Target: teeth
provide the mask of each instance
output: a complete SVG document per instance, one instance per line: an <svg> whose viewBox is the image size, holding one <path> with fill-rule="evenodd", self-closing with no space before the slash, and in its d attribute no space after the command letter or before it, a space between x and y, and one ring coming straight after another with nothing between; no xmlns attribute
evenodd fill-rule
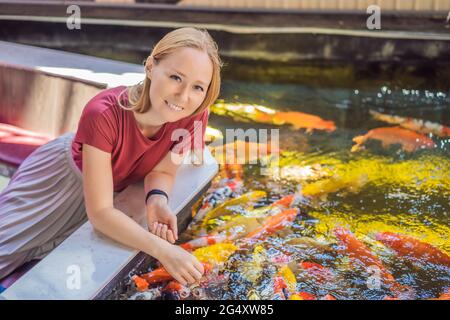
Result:
<svg viewBox="0 0 450 320"><path fill-rule="evenodd" d="M178 106L174 104L172 104L166 101L166 104L172 109L176 111L180 111L184 109L183 108Z"/></svg>

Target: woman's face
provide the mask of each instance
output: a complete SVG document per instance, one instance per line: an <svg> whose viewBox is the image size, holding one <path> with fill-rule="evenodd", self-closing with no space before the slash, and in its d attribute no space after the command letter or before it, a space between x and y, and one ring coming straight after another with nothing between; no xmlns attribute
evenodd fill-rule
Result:
<svg viewBox="0 0 450 320"><path fill-rule="evenodd" d="M155 63L155 60L150 71L147 70L147 76L151 78L150 93L149 91L152 109L159 114L164 122L174 122L191 115L203 103L209 85L212 79L213 67L212 63L207 53L193 48L181 48L172 53Z"/></svg>

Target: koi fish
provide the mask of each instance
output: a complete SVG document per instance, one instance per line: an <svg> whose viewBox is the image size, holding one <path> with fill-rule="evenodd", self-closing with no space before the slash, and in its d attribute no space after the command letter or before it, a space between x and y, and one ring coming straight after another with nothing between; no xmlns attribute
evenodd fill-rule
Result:
<svg viewBox="0 0 450 320"><path fill-rule="evenodd" d="M313 294L306 292L298 292L293 294L292 294L289 299L290 300L317 300L316 296L313 295Z"/></svg>
<svg viewBox="0 0 450 320"><path fill-rule="evenodd" d="M220 265L226 262L231 255L239 248L231 243L220 243L218 244L214 244L209 246L196 249L192 254L201 262L209 266L209 270L211 270L210 266L215 265Z"/></svg>
<svg viewBox="0 0 450 320"><path fill-rule="evenodd" d="M218 100L217 102L210 107L210 111L215 114L224 116L228 116L232 117L236 121L240 121L247 122L252 121L260 123L272 124L273 120L272 121L273 116L276 112L276 110L264 106L258 105L245 104L237 103L232 104L230 103L226 103L222 100Z"/></svg>
<svg viewBox="0 0 450 320"><path fill-rule="evenodd" d="M204 218L208 211L212 210L214 208L220 203L227 199L237 192L242 188L243 184L242 180L231 180L223 187L217 189L206 195L203 201L201 206L198 211L193 217L194 222L198 221Z"/></svg>
<svg viewBox="0 0 450 320"><path fill-rule="evenodd" d="M250 261L244 261L240 266L241 273L244 278L252 283L256 283L257 279L261 276L263 269L263 264L267 259L267 255L266 251L264 247L260 245L256 245L253 251L252 256Z"/></svg>
<svg viewBox="0 0 450 320"><path fill-rule="evenodd" d="M144 279L147 283L148 285L173 280L175 279L167 272L167 271L164 267L160 267L148 273L143 274L140 276L133 276L132 279L134 278L138 280L141 284L140 284L142 288L144 283L138 278L140 278ZM205 274L209 273L212 269L212 265L208 263L202 262L204 268ZM135 282L136 284L136 280L134 280Z"/></svg>
<svg viewBox="0 0 450 320"><path fill-rule="evenodd" d="M273 295L272 300L286 300L287 297L286 296L284 288L285 289L287 289L287 285L284 279L280 276L276 276L273 281Z"/></svg>
<svg viewBox="0 0 450 320"><path fill-rule="evenodd" d="M191 292L189 288L190 287L184 286L177 281L173 280L168 283L162 290L162 294L163 298L167 299L176 300L182 300L186 299L190 296Z"/></svg>
<svg viewBox="0 0 450 320"><path fill-rule="evenodd" d="M288 265L283 265L279 270L277 275L282 277L284 280L286 284L286 289L288 290L289 294L290 295L296 291L297 284L297 280L296 277L293 272L289 267Z"/></svg>
<svg viewBox="0 0 450 320"><path fill-rule="evenodd" d="M265 143L249 142L238 140L237 141L225 144L226 145L209 146L211 153L220 164L244 164L254 162L262 158L271 156L277 154L279 154L281 150L276 146L272 146L271 143Z"/></svg>
<svg viewBox="0 0 450 320"><path fill-rule="evenodd" d="M320 283L323 283L332 281L334 277L334 275L331 270L317 263L306 261L304 261L299 263L299 265L302 269L306 271L314 277L314 279Z"/></svg>
<svg viewBox="0 0 450 320"><path fill-rule="evenodd" d="M133 275L131 279L133 280L137 290L141 292L148 290L149 284L146 279L143 278L138 276L139 275Z"/></svg>
<svg viewBox="0 0 450 320"><path fill-rule="evenodd" d="M277 125L290 124L296 129L305 128L308 134L314 130L323 130L331 132L337 129L333 121L328 121L321 118L317 116L305 113L294 111L289 112L276 112L273 118L273 123Z"/></svg>
<svg viewBox="0 0 450 320"><path fill-rule="evenodd" d="M441 300L450 300L450 289L449 289L444 293L442 294L436 299Z"/></svg>
<svg viewBox="0 0 450 320"><path fill-rule="evenodd" d="M289 240L286 242L288 245L297 247L304 250L305 249L310 248L314 249L314 251L318 253L322 253L331 252L332 248L326 243L321 242L315 239L308 237L298 237Z"/></svg>
<svg viewBox="0 0 450 320"><path fill-rule="evenodd" d="M194 239L180 245L184 249L188 251L192 251L199 248L205 247L211 245L218 244L235 240L239 237L239 232L233 232L229 233L225 232L204 236L202 236Z"/></svg>
<svg viewBox="0 0 450 320"><path fill-rule="evenodd" d="M405 117L389 115L370 110L370 113L374 119L386 122L390 124L395 124L400 126L406 129L412 130L420 133L425 134L431 133L442 138L450 137L450 128L446 126L440 124L409 117Z"/></svg>
<svg viewBox="0 0 450 320"><path fill-rule="evenodd" d="M223 171L225 175L228 179L242 180L244 175L244 170L242 164L236 163L230 164L226 163L224 164L223 165Z"/></svg>
<svg viewBox="0 0 450 320"><path fill-rule="evenodd" d="M234 120L247 122L251 121L268 124L279 125L283 125L287 124L293 126L295 129L306 128L308 133L315 129L318 130L334 131L336 128L333 121L327 121L317 116L305 113L293 111L284 112L275 110L261 105L235 104L224 103L223 100L210 107L211 112L220 115L231 116Z"/></svg>
<svg viewBox="0 0 450 320"><path fill-rule="evenodd" d="M332 177L317 181L311 183L304 186L301 191L302 195L308 197L318 197L324 199L330 194L342 191L354 193L358 193L361 188L368 182L368 178L366 174L351 174L351 175L343 177L336 175Z"/></svg>
<svg viewBox="0 0 450 320"><path fill-rule="evenodd" d="M375 265L380 271L380 279L389 286L391 290L397 294L405 289L402 286L396 282L393 276L384 266L380 259L373 254L366 245L356 238L349 230L339 227L338 227L333 230L335 235L339 241L342 248L338 251L345 253L353 260L359 263L359 265L363 267L367 270Z"/></svg>
<svg viewBox="0 0 450 320"><path fill-rule="evenodd" d="M265 197L266 197L266 192L262 191L253 191L244 194L233 199L227 201L219 205L207 213L203 222L202 225L204 228L209 220L223 215L230 214L234 212L232 207L239 205L244 205L249 207L253 201L257 201Z"/></svg>
<svg viewBox="0 0 450 320"><path fill-rule="evenodd" d="M421 148L433 148L437 146L431 139L426 136L407 129L404 129L400 127L382 127L373 129L364 135L358 136L353 138L353 140L356 144L351 148L351 152L354 152L360 149L365 142L370 139L377 140L381 141L383 148L387 148L391 145L400 144L403 150L407 152L413 152Z"/></svg>
<svg viewBox="0 0 450 320"><path fill-rule="evenodd" d="M302 201L302 197L299 193L295 193L283 197L271 204L267 206L260 208L250 210L244 215L247 217L264 217L276 214L283 210L290 208L296 205Z"/></svg>
<svg viewBox="0 0 450 320"><path fill-rule="evenodd" d="M427 243L418 240L412 237L400 234L389 232L382 232L375 235L376 239L392 249L400 256L419 262L429 262L427 263L442 265L450 269L450 256L437 248Z"/></svg>
<svg viewBox="0 0 450 320"><path fill-rule="evenodd" d="M273 216L268 217L264 225L245 236L246 239L251 239L253 240L260 239L274 233L275 232L282 229L294 221L299 211L296 207L291 209L287 209Z"/></svg>

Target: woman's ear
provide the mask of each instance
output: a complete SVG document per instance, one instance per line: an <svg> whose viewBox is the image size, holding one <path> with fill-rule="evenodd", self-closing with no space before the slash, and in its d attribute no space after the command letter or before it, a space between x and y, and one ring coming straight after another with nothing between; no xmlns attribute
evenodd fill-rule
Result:
<svg viewBox="0 0 450 320"><path fill-rule="evenodd" d="M153 62L153 57L149 56L146 61L145 66L145 70L147 78L149 78L151 81L151 77Z"/></svg>
<svg viewBox="0 0 450 320"><path fill-rule="evenodd" d="M151 71L146 65L145 70L146 76L150 81L151 79Z"/></svg>

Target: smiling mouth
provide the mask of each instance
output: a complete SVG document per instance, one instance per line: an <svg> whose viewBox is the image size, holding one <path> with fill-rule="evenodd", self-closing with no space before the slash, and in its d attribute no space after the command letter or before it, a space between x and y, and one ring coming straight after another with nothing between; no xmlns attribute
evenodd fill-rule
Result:
<svg viewBox="0 0 450 320"><path fill-rule="evenodd" d="M166 105L171 109L174 111L180 111L184 110L184 108L174 104L170 103L169 102L165 100Z"/></svg>

